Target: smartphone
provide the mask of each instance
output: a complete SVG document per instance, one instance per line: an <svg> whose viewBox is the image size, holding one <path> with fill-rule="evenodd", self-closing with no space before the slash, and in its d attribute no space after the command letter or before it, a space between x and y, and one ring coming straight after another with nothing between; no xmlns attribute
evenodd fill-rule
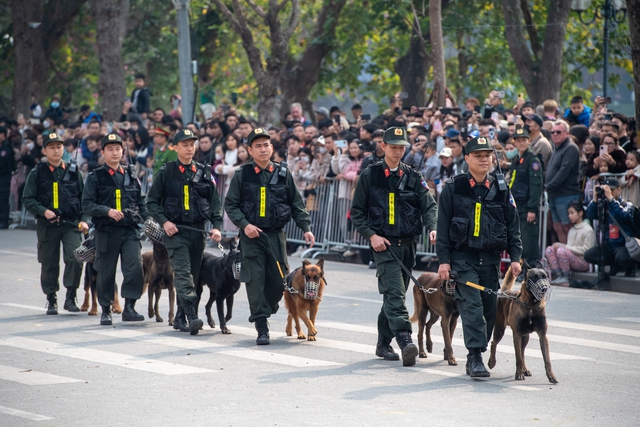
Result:
<svg viewBox="0 0 640 427"><path fill-rule="evenodd" d="M503 91L497 91L496 89L497 96L499 99L503 99L505 96L505 92Z"/></svg>
<svg viewBox="0 0 640 427"><path fill-rule="evenodd" d="M433 126L433 130L436 131L442 131L442 125L440 121L438 120L434 122Z"/></svg>
<svg viewBox="0 0 640 427"><path fill-rule="evenodd" d="M599 151L600 157L603 157L604 154L608 154L608 149L606 145L602 145L599 147Z"/></svg>
<svg viewBox="0 0 640 427"><path fill-rule="evenodd" d="M612 114L611 114L608 113L603 115L603 119L606 121L611 121L612 119Z"/></svg>
<svg viewBox="0 0 640 427"><path fill-rule="evenodd" d="M479 113L481 108L480 105L475 105L474 108L474 112L475 112Z"/></svg>
<svg viewBox="0 0 640 427"><path fill-rule="evenodd" d="M492 127L491 127L488 132L490 140L493 141L495 140L495 129Z"/></svg>
<svg viewBox="0 0 640 427"><path fill-rule="evenodd" d="M518 96L519 99L525 99L524 95L523 93L519 93Z"/></svg>
<svg viewBox="0 0 640 427"><path fill-rule="evenodd" d="M452 113L452 109L450 108L441 108L441 112L443 116L444 115L451 114Z"/></svg>
<svg viewBox="0 0 640 427"><path fill-rule="evenodd" d="M346 140L336 140L334 143L336 147L343 149L346 148L347 144L346 145Z"/></svg>
<svg viewBox="0 0 640 427"><path fill-rule="evenodd" d="M491 115L491 119L494 121L499 120L499 113L497 112L492 112Z"/></svg>
<svg viewBox="0 0 640 427"><path fill-rule="evenodd" d="M371 120L371 115L369 114L362 114L361 117L361 119L367 121Z"/></svg>
<svg viewBox="0 0 640 427"><path fill-rule="evenodd" d="M611 104L612 100L611 102L611 97L606 97L604 101L605 104Z"/></svg>
<svg viewBox="0 0 640 427"><path fill-rule="evenodd" d="M340 123L340 116L341 115L337 114L333 116L334 122L339 125Z"/></svg>

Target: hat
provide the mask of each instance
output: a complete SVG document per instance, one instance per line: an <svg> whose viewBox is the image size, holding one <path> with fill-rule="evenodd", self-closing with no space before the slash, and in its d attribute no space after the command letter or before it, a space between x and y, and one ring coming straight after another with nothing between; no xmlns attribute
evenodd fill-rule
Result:
<svg viewBox="0 0 640 427"><path fill-rule="evenodd" d="M60 136L57 133L53 132L43 137L43 148L47 146L49 144L53 142L58 142L62 143L64 142Z"/></svg>
<svg viewBox="0 0 640 427"><path fill-rule="evenodd" d="M450 139L458 137L460 134L461 133L457 130L453 128L449 128L451 129L448 129L444 137Z"/></svg>
<svg viewBox="0 0 640 427"><path fill-rule="evenodd" d="M422 125L418 122L411 122L407 124L407 130L410 130L414 128L415 127L421 127Z"/></svg>
<svg viewBox="0 0 640 427"><path fill-rule="evenodd" d="M160 125L156 125L155 131L157 135L158 134L166 136L168 138L170 135L170 131L166 128Z"/></svg>
<svg viewBox="0 0 640 427"><path fill-rule="evenodd" d="M618 188L620 187L620 183L618 179L613 177L607 177L609 178L605 178L602 182L602 185L606 185L610 187L611 188Z"/></svg>
<svg viewBox="0 0 640 427"><path fill-rule="evenodd" d="M507 120L500 120L499 123L499 127L502 129L508 129L509 124Z"/></svg>
<svg viewBox="0 0 640 427"><path fill-rule="evenodd" d="M517 126L512 137L513 139L520 138L527 138L529 137L529 133L527 129L522 127Z"/></svg>
<svg viewBox="0 0 640 427"><path fill-rule="evenodd" d="M266 129L258 127L258 128L253 129L249 134L247 138L248 142L248 145L251 146L253 141L256 139L261 138L266 138L270 140L271 139L269 134Z"/></svg>
<svg viewBox="0 0 640 427"><path fill-rule="evenodd" d="M539 127L542 127L543 123L543 119L538 115L537 114L533 114L525 117L527 118L525 119L534 121Z"/></svg>
<svg viewBox="0 0 640 427"><path fill-rule="evenodd" d="M315 112L324 115L326 119L327 118L329 117L329 111L324 107L319 107L319 108L315 110Z"/></svg>
<svg viewBox="0 0 640 427"><path fill-rule="evenodd" d="M410 144L407 139L406 130L402 128L398 127L391 127L385 131L383 137L383 142L384 142L390 145L398 145L409 146Z"/></svg>
<svg viewBox="0 0 640 427"><path fill-rule="evenodd" d="M173 139L173 144L175 145L182 141L189 140L196 140L199 138L191 131L193 130L186 128L184 128L177 131Z"/></svg>
<svg viewBox="0 0 640 427"><path fill-rule="evenodd" d="M534 105L531 101L527 101L522 105L521 110L528 107L534 109L535 111L535 107Z"/></svg>
<svg viewBox="0 0 640 427"><path fill-rule="evenodd" d="M453 157L452 150L452 149L448 147L444 147L439 154L439 157Z"/></svg>
<svg viewBox="0 0 640 427"><path fill-rule="evenodd" d="M101 148L104 149L106 145L116 143L121 145L122 147L122 140L120 136L116 133L109 133L102 138L101 143Z"/></svg>
<svg viewBox="0 0 640 427"><path fill-rule="evenodd" d="M468 141L465 148L465 153L468 154L475 151L493 151L493 147L491 143L488 138L484 137L477 137Z"/></svg>

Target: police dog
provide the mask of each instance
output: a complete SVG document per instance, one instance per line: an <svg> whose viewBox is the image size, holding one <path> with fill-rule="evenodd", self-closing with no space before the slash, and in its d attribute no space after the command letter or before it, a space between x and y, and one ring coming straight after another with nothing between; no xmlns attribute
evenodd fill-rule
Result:
<svg viewBox="0 0 640 427"><path fill-rule="evenodd" d="M551 366L547 336L546 302L551 292L548 275L542 268L531 268L525 263L524 267L525 279L518 292L512 289L516 278L509 267L505 276L501 290L506 294L517 297L518 301L505 298L498 298L496 318L491 345L490 356L488 363L489 368L493 368L496 364L496 349L497 345L503 337L507 324L512 329L516 360L516 367L515 380L524 380L526 376L531 376L531 372L527 368L525 363L524 352L529 340L530 333L534 332L538 334L548 380L552 383L558 383Z"/></svg>
<svg viewBox="0 0 640 427"><path fill-rule="evenodd" d="M174 286L174 274L166 247L162 244L154 243L152 251L148 251L142 254L143 269L144 275L144 283L148 293L148 315L150 319L155 316L157 322L164 322L160 315L158 306L163 288L169 292L169 306L168 321L169 325L173 325L174 319L174 312L176 293Z"/></svg>
<svg viewBox="0 0 640 427"><path fill-rule="evenodd" d="M324 266L324 258L320 258L318 262L314 265L307 260L303 260L302 266L291 272L286 278L287 285L297 291L293 293L286 290L284 292L284 300L288 313L287 323L285 331L287 336L292 336L292 321L295 321L295 327L298 339L308 339L308 341L316 341L316 337L317 331L315 327L315 323L316 317L326 283L324 277L323 264ZM300 318L308 328L308 338L303 334L300 324Z"/></svg>
<svg viewBox="0 0 640 427"><path fill-rule="evenodd" d="M220 329L223 334L232 334L227 326L227 322L232 319L232 312L235 293L240 289L239 273L240 253L236 248L233 242L230 245L230 251L221 257L217 257L210 253L206 252L203 254L199 282L196 290L197 294L196 309L200 301L204 286L209 287L210 292L208 301L205 306L205 310L207 318L207 322L211 328L215 328L215 322L211 313L211 308L215 300L220 325ZM225 301L226 303L227 312L225 316L224 311Z"/></svg>
<svg viewBox="0 0 640 427"><path fill-rule="evenodd" d="M88 311L88 316L96 316L98 313L98 302L96 286L97 278L97 272L93 266L93 262L87 262L85 266L84 279L84 290L85 292L83 304L80 308L81 311ZM118 314L122 312L118 296L118 287L116 283L115 287L114 298L112 306L112 312ZM91 238L83 241L82 245L83 245L89 248L95 247L95 240Z"/></svg>
<svg viewBox="0 0 640 427"><path fill-rule="evenodd" d="M413 288L414 304L414 314L410 317L411 322L418 321L419 329L418 334L419 358L426 358L427 354L424 349L424 337L426 328L427 350L431 354L433 344L430 333L432 325L441 317L441 326L445 345L444 348L444 360L447 360L449 365L457 365L452 346L452 339L456 327L459 314L457 303L452 296L446 293L445 284L445 280L439 278L437 274L431 273L424 273L417 279L424 289L438 289L433 293L427 293L423 291L415 284ZM428 322L426 322L427 314L430 314Z"/></svg>

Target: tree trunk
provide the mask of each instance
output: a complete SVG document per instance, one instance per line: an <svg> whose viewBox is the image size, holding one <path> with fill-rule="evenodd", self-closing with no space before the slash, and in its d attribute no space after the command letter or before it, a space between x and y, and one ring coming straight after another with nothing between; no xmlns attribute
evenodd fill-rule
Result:
<svg viewBox="0 0 640 427"><path fill-rule="evenodd" d="M417 33L415 26L411 34L410 46L406 54L398 59L394 65L394 69L400 79L402 91L407 93L408 97L403 100L403 106L406 107L416 106L420 107L425 106L426 100L427 75L430 65L430 58L426 48L427 41L422 39L421 35Z"/></svg>
<svg viewBox="0 0 640 427"><path fill-rule="evenodd" d="M439 107L444 107L446 103L445 99L446 83L446 74L444 54L444 47L442 29L442 18L441 14L442 8L441 0L429 0L429 7L430 28L432 51L432 58L434 74L434 106Z"/></svg>
<svg viewBox="0 0 640 427"><path fill-rule="evenodd" d="M120 116L122 109L122 102L126 95L125 79L122 55L121 51L124 29L129 9L129 0L92 0L92 13L96 23L96 41L100 65L100 75L97 89L102 108L102 113L106 121L116 121Z"/></svg>
<svg viewBox="0 0 640 427"><path fill-rule="evenodd" d="M40 0L12 0L11 5L11 15L13 26L13 34L15 58L14 83L13 89L12 114L14 118L19 114L24 114L25 118L30 118L30 111L33 65L33 58L31 52L34 50L36 30L29 27L28 22L39 22L37 15L40 4Z"/></svg>
<svg viewBox="0 0 640 427"><path fill-rule="evenodd" d="M524 21L522 7L528 7L527 3L519 0L502 0L503 13L505 21L505 33L510 52L520 76L530 98L534 104L541 104L547 99L553 99L559 102L559 96L562 83L562 70L563 50L567 23L572 2L564 0L551 0L548 6L546 28L541 60L537 60L532 53L521 27ZM537 31L532 25L527 28L530 37L537 35ZM528 9L524 15L529 14Z"/></svg>
<svg viewBox="0 0 640 427"><path fill-rule="evenodd" d="M631 55L633 66L633 75L635 94L635 110L636 128L640 127L638 124L640 123L640 2L636 0L626 0L629 23Z"/></svg>
<svg viewBox="0 0 640 427"><path fill-rule="evenodd" d="M315 27L309 38L310 42L301 56L297 61L290 60L284 70L280 82L280 86L282 94L282 102L280 112L281 118L284 118L293 102L300 102L309 115L312 121L315 121L315 116L309 96L314 86L318 82L321 66L325 56L334 48L335 40L335 30L342 10L347 0L326 0L317 16Z"/></svg>

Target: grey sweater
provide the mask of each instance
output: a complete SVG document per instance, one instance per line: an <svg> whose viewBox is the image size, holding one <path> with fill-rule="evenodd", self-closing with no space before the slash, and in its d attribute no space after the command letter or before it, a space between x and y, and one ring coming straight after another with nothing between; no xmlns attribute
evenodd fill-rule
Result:
<svg viewBox="0 0 640 427"><path fill-rule="evenodd" d="M554 151L548 163L545 178L545 188L550 198L553 197L577 196L581 194L581 186L579 181L580 175L579 169L580 159L579 147L569 139L567 139Z"/></svg>

